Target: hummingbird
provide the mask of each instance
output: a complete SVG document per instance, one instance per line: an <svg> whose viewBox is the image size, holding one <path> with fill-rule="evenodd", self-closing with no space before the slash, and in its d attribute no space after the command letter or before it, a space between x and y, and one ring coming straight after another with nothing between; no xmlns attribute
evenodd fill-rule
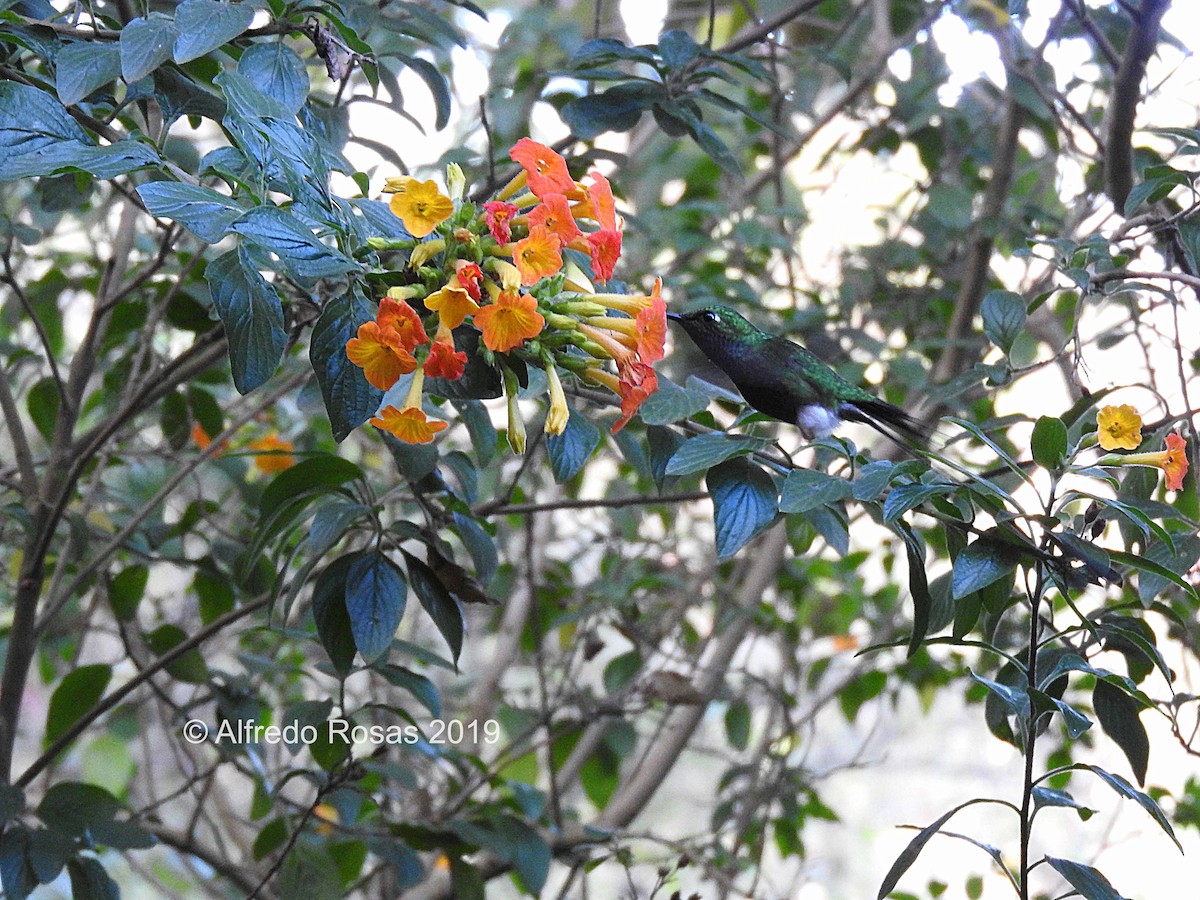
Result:
<svg viewBox="0 0 1200 900"><path fill-rule="evenodd" d="M904 444L902 438L923 443L932 429L895 406L850 383L803 346L785 338L762 331L733 310L723 306L710 306L685 313L667 313L668 318L679 322L699 349L730 377L748 404L763 414L797 426L807 440L828 436L843 420L867 424L897 443Z"/></svg>

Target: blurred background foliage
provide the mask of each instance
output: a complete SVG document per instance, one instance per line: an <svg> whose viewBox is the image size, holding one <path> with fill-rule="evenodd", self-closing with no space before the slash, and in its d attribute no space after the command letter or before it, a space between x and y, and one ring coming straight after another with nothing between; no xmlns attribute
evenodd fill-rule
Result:
<svg viewBox="0 0 1200 900"><path fill-rule="evenodd" d="M0 686L0 874L6 894L337 897L634 896L762 897L1080 895L1128 896L1169 896L1145 869L1110 870L1106 826L1123 797L1150 814L1133 844L1140 865L1198 831L1195 475L1171 493L1152 469L1085 467L1099 404L1132 403L1146 420L1144 450L1181 431L1195 472L1200 228L1194 195L1198 72L1167 0L820 0L666 5L595 3L308 2L58 3L0 0L0 160L4 307L0 314L4 669ZM512 174L506 149L527 134L559 147L578 176L595 163L612 179L627 226L619 276L633 290L662 275L673 309L716 299L804 342L843 373L939 426L936 461L910 458L855 427L812 448L746 410L686 340L659 367L665 384L630 427L612 438L610 400L574 388L572 424L561 441L540 438L545 386L533 370L520 402L532 435L524 457L508 454L503 405L480 392L438 400L456 424L431 447L406 447L359 428L379 402L337 355L388 279L368 236L404 237L378 198L384 176L443 177L448 161L463 165L472 197L486 197ZM966 838L985 852L918 853L969 796L866 780L890 764L877 736L900 720L933 771L975 766L974 790L1005 786ZM311 726L319 739L282 742L220 729L243 723ZM890 786L866 823L845 824L854 782ZM398 742L330 740L330 720L394 729ZM929 829L876 840L846 836L912 821ZM1055 826L1034 833L1033 814L1050 807ZM183 724L195 718L211 733L192 743Z"/></svg>

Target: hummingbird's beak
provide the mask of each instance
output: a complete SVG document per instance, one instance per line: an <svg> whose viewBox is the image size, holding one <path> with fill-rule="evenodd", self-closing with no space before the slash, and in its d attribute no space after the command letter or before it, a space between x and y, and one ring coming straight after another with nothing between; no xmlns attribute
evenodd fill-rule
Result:
<svg viewBox="0 0 1200 900"><path fill-rule="evenodd" d="M677 321L682 321L683 318L681 314L673 312L667 312L665 316L669 319Z"/></svg>

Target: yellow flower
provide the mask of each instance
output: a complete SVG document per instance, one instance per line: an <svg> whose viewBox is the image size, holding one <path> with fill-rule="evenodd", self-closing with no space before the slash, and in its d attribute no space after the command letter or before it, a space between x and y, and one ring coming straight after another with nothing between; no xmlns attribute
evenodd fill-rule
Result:
<svg viewBox="0 0 1200 900"><path fill-rule="evenodd" d="M547 359L545 369L547 376L550 401L550 406L544 425L545 434L556 435L561 435L566 428L569 418L569 411L559 375L556 367L553 362Z"/></svg>
<svg viewBox="0 0 1200 900"><path fill-rule="evenodd" d="M295 464L295 460L291 453L294 449L293 443L279 437L277 433L273 432L265 437L251 443L248 448L256 452L255 464L258 469L265 473L273 473L282 471L289 468Z"/></svg>
<svg viewBox="0 0 1200 900"><path fill-rule="evenodd" d="M515 384L510 387L507 377L505 383L507 403L507 442L514 453L521 454L525 452L527 440L525 426L518 407L516 388Z"/></svg>
<svg viewBox="0 0 1200 900"><path fill-rule="evenodd" d="M411 185L418 183L418 180L410 176L397 176L387 178L382 189L383 193L405 193Z"/></svg>
<svg viewBox="0 0 1200 900"><path fill-rule="evenodd" d="M313 807L313 817L316 821L316 832L322 836L328 836L332 834L336 825L340 824L340 816L337 810L331 803L320 803Z"/></svg>
<svg viewBox="0 0 1200 900"><path fill-rule="evenodd" d="M431 180L418 182L414 179L402 191L394 193L390 205L391 211L402 220L407 231L415 237L422 238L430 234L438 224L450 217L453 212L453 202L440 192L435 182Z"/></svg>
<svg viewBox="0 0 1200 900"><path fill-rule="evenodd" d="M506 352L539 335L545 323L545 319L537 310L537 302L534 297L506 291L500 294L495 303L483 307L474 315L474 323L482 333L485 346L494 352Z"/></svg>
<svg viewBox="0 0 1200 900"><path fill-rule="evenodd" d="M1115 406L1110 405L1102 407L1098 414L1098 440L1101 447L1109 451L1118 449L1131 450L1137 449L1142 440L1141 432L1142 420L1134 407L1127 405Z"/></svg>
<svg viewBox="0 0 1200 900"><path fill-rule="evenodd" d="M465 288L447 285L429 296L424 301L427 309L438 312L440 326L452 330L460 326L467 316L478 312L480 307L469 295Z"/></svg>
<svg viewBox="0 0 1200 900"><path fill-rule="evenodd" d="M411 251L409 262L409 267L415 270L429 262L433 257L445 250L446 246L446 241L440 238L417 244Z"/></svg>

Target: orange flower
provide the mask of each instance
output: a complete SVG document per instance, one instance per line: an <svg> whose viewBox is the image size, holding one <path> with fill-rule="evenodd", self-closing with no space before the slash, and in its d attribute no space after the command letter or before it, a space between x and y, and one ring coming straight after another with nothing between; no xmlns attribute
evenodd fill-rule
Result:
<svg viewBox="0 0 1200 900"><path fill-rule="evenodd" d="M378 416L371 419L370 424L392 434L401 441L411 444L426 444L433 440L434 435L448 427L446 422L428 419L422 410L416 407L407 407L401 410L389 405L382 410Z"/></svg>
<svg viewBox="0 0 1200 900"><path fill-rule="evenodd" d="M424 378L424 370L417 369L410 385L403 410L390 405L384 408L377 416L372 418L369 423L374 426L390 433L403 442L413 444L423 444L431 442L434 435L447 427L447 423L439 420L430 420L420 408Z"/></svg>
<svg viewBox="0 0 1200 900"><path fill-rule="evenodd" d="M638 343L637 353L640 359L647 363L653 363L663 359L665 355L666 321L666 310L665 301L661 298L662 278L657 278L650 297L650 304L640 311L635 320Z"/></svg>
<svg viewBox="0 0 1200 900"><path fill-rule="evenodd" d="M599 172L594 170L589 173L593 182L589 189L588 194L592 201L595 218L602 230L618 230L618 226L615 209L615 200L609 181Z"/></svg>
<svg viewBox="0 0 1200 900"><path fill-rule="evenodd" d="M1166 477L1166 487L1170 490L1181 490L1189 465L1187 456L1185 439L1177 433L1171 433L1166 436L1166 450L1158 452L1123 454L1111 454L1103 457L1096 462L1099 466L1112 466L1135 465L1162 468Z"/></svg>
<svg viewBox="0 0 1200 900"><path fill-rule="evenodd" d="M356 365L363 369L367 381L376 388L386 390L392 387L401 375L414 371L417 365L416 360L406 348L399 332L393 326L381 327L378 322L373 321L360 324L356 337L349 340L346 345L346 356Z"/></svg>
<svg viewBox="0 0 1200 900"><path fill-rule="evenodd" d="M460 260L455 261L456 272L454 278L461 287L465 290L472 300L479 301L482 297L482 286L483 272L477 264Z"/></svg>
<svg viewBox="0 0 1200 900"><path fill-rule="evenodd" d="M440 192L435 182L431 180L420 182L413 179L393 195L390 206L393 213L403 220L406 230L415 237L422 238L430 234L438 224L450 217L453 212L453 202Z"/></svg>
<svg viewBox="0 0 1200 900"><path fill-rule="evenodd" d="M440 333L438 337L432 344L429 355L424 364L424 371L427 376L444 378L450 380L458 380L464 372L467 359L465 352L455 350L452 338L447 330L445 340Z"/></svg>
<svg viewBox="0 0 1200 900"><path fill-rule="evenodd" d="M394 329L398 335L404 349L410 353L416 347L428 343L429 339L418 314L407 302L386 295L381 301L376 319L380 327L385 329L390 328Z"/></svg>
<svg viewBox="0 0 1200 900"><path fill-rule="evenodd" d="M575 188L575 184L569 173L565 160L555 150L526 137L519 140L510 151L510 158L521 165L527 175L527 182L532 193L541 198L554 193L563 194Z"/></svg>
<svg viewBox="0 0 1200 900"><path fill-rule="evenodd" d="M578 330L597 343L616 363L619 377L615 378L608 372L587 371L585 378L608 387L620 396L622 416L615 424L612 430L613 434L619 432L635 414L642 403L658 389L657 376L652 366L638 358L636 353L623 345L611 335L583 323Z"/></svg>
<svg viewBox="0 0 1200 900"><path fill-rule="evenodd" d="M511 220L519 213L519 208L514 204L502 201L491 201L483 204L485 212L485 218L488 229L494 240L501 245L507 245L511 240Z"/></svg>
<svg viewBox="0 0 1200 900"><path fill-rule="evenodd" d="M494 303L483 307L474 315L474 323L481 330L485 346L495 352L506 352L539 335L545 324L545 319L537 310L537 300L528 294L523 295L512 291L505 291L500 294Z"/></svg>
<svg viewBox="0 0 1200 900"><path fill-rule="evenodd" d="M612 278L614 269L621 252L622 236L620 230L610 229L606 229L589 234L587 240L591 255L592 268L597 279L602 282L606 282Z"/></svg>
<svg viewBox="0 0 1200 900"><path fill-rule="evenodd" d="M563 194L551 194L544 198L542 204L530 211L527 217L530 226L544 226L558 237L562 246L566 246L582 235L571 213L570 205Z"/></svg>
<svg viewBox="0 0 1200 900"><path fill-rule="evenodd" d="M428 309L438 312L440 327L451 330L460 326L468 315L477 312L480 307L470 296L465 288L451 285L447 285L424 299L425 304Z"/></svg>
<svg viewBox="0 0 1200 900"><path fill-rule="evenodd" d="M542 278L554 275L562 268L561 243L559 238L543 225L536 225L531 228L529 236L515 244L513 248L513 260L521 273L522 284L528 286L534 284Z"/></svg>
<svg viewBox="0 0 1200 900"><path fill-rule="evenodd" d="M294 449L293 443L280 438L277 433L273 432L265 437L251 443L248 448L256 452L255 464L258 469L265 473L276 473L287 469L295 464L295 460L291 453Z"/></svg>
<svg viewBox="0 0 1200 900"><path fill-rule="evenodd" d="M1129 405L1114 406L1110 405L1101 408L1098 413L1098 442L1103 449L1111 451L1116 449L1135 450L1140 444L1142 439L1141 434L1142 420L1135 408Z"/></svg>
<svg viewBox="0 0 1200 900"><path fill-rule="evenodd" d="M199 422L195 422L192 427L191 434L192 441L200 451L206 450L211 444L212 440Z"/></svg>

